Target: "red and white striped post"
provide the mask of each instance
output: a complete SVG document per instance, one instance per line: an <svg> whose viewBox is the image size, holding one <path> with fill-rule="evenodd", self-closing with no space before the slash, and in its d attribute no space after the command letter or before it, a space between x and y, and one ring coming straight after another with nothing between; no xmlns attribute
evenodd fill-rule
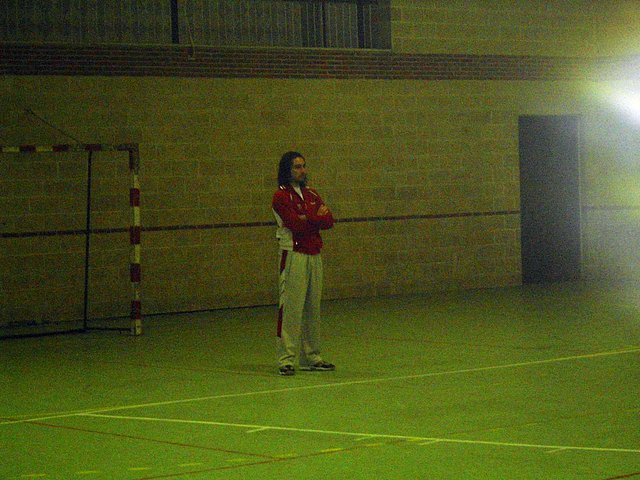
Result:
<svg viewBox="0 0 640 480"><path fill-rule="evenodd" d="M139 172L139 151L137 145L130 145L129 152L129 165L131 176L130 205L132 209L132 220L130 228L131 259L130 268L130 278L132 287L131 320L131 335L142 335L142 329L141 302L140 293L141 269L141 244L140 246L141 234L140 205L140 189L138 176Z"/></svg>

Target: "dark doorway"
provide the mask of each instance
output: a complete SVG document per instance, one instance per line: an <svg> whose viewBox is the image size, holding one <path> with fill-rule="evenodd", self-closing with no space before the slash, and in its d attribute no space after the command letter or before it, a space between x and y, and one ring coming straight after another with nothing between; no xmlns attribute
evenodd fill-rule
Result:
<svg viewBox="0 0 640 480"><path fill-rule="evenodd" d="M580 209L579 186L579 116L520 116L519 122L520 192L522 266L523 283L537 283L576 280L580 277Z"/></svg>

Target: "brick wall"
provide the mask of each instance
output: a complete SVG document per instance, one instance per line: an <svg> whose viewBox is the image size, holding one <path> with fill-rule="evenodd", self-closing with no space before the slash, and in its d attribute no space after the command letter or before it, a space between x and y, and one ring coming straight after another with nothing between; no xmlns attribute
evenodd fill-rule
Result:
<svg viewBox="0 0 640 480"><path fill-rule="evenodd" d="M392 42L394 51L408 53L481 54L587 57L639 54L640 32L637 26L640 21L640 13L636 0L595 1L591 0L538 0L522 1L502 0L470 1L458 0L395 0L392 4Z"/></svg>
<svg viewBox="0 0 640 480"><path fill-rule="evenodd" d="M640 30L638 26L640 22L640 9L636 0L617 0L613 2L592 2L594 17L594 27L597 33L597 50L599 55L614 56L623 56L633 54L637 55L640 51Z"/></svg>
<svg viewBox="0 0 640 480"><path fill-rule="evenodd" d="M146 312L193 310L275 302L276 247L270 206L279 154L291 148L307 155L311 177L341 222L326 236L327 298L518 284L520 275L519 248L517 117L525 113L579 113L581 92L571 81L560 85L547 82L334 80L218 79L22 76L7 79L13 100L8 106L15 120L12 137L4 136L3 143L62 143L65 136L19 111L25 104L83 141L110 143L138 141L141 146L143 249L143 301ZM35 235L3 239L12 256L4 282L10 293L5 322L15 318L59 318L76 313L81 295L82 235L36 236L37 231L61 231L81 228L84 217L84 158L37 158L23 155L1 163L5 201L15 206L4 214L5 233L18 232ZM128 307L128 247L126 234L116 230L128 226L126 161L97 154L95 160L94 227L112 230L93 236L91 315L125 315ZM54 265L60 285L35 280ZM29 274L16 285L13 275ZM56 308L50 298L63 298ZM52 215L42 215L42 208L51 210ZM39 190L47 184L48 197Z"/></svg>

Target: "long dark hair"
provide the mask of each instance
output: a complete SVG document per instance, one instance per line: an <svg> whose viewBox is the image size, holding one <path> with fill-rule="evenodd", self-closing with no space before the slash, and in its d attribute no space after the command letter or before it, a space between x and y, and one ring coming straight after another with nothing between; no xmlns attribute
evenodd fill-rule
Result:
<svg viewBox="0 0 640 480"><path fill-rule="evenodd" d="M281 186L285 185L289 185L291 181L291 173L293 162L296 158L300 158L304 159L304 156L298 152L293 151L289 151L282 155L281 159L279 163L278 176L278 185ZM301 182L299 187L304 188L307 182Z"/></svg>

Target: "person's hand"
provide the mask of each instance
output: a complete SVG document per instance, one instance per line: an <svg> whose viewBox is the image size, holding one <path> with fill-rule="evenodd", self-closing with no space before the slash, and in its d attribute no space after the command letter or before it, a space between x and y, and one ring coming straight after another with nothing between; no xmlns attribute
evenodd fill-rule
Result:
<svg viewBox="0 0 640 480"><path fill-rule="evenodd" d="M327 206L323 204L324 205L321 205L317 212L317 215L322 216L327 215L329 212L329 210Z"/></svg>
<svg viewBox="0 0 640 480"><path fill-rule="evenodd" d="M305 221L307 220L307 216L305 215L298 215L299 219Z"/></svg>

